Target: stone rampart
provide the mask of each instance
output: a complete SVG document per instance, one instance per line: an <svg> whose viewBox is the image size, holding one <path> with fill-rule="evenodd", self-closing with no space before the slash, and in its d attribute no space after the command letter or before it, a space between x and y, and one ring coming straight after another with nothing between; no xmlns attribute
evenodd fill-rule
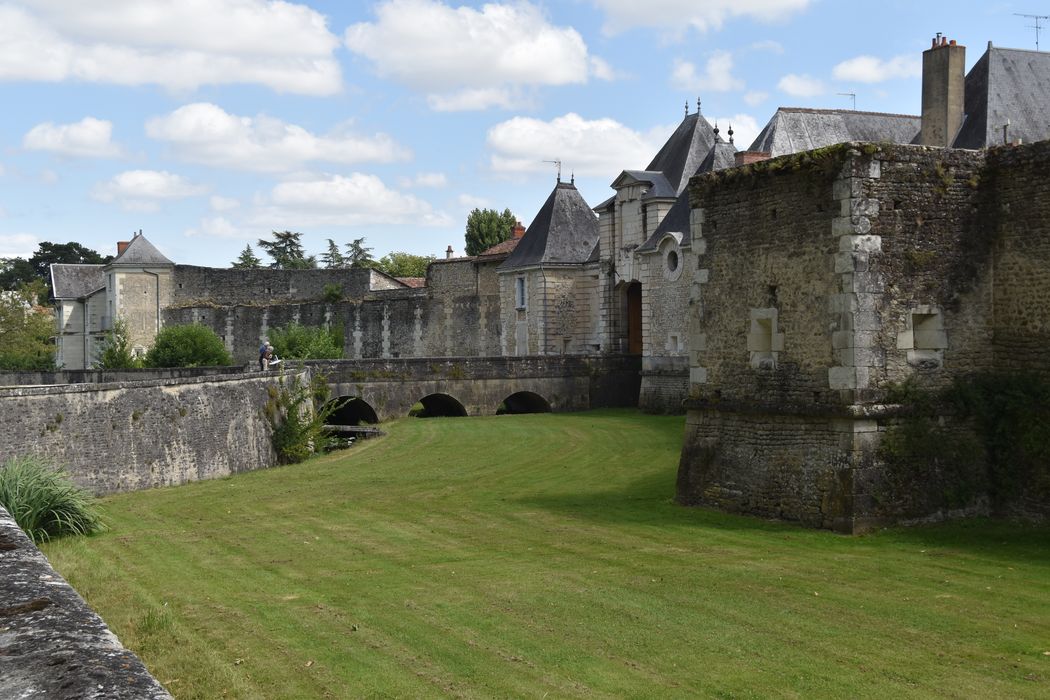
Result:
<svg viewBox="0 0 1050 700"><path fill-rule="evenodd" d="M171 695L153 678L137 656L123 647L117 638L64 579L57 573L5 510L0 506L0 698L45 698L57 700L171 700Z"/></svg>
<svg viewBox="0 0 1050 700"><path fill-rule="evenodd" d="M242 375L246 368L239 366L218 366L183 368L158 368L95 370L18 371L0 371L0 387L35 385L77 384L88 383L94 384L131 381L143 381L161 379L178 379L222 375Z"/></svg>
<svg viewBox="0 0 1050 700"><path fill-rule="evenodd" d="M74 482L95 494L101 494L179 484L272 466L277 462L270 440L270 427L261 413L275 376L257 373L245 375L13 388L0 388L0 459L32 453L68 470Z"/></svg>

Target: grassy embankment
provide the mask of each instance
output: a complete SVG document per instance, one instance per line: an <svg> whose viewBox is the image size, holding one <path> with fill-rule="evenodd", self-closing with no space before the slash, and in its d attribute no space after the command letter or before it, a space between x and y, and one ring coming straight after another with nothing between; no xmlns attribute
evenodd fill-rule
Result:
<svg viewBox="0 0 1050 700"><path fill-rule="evenodd" d="M1050 530L979 521L853 538L674 505L671 501L683 420L624 412L598 413L401 421L387 426L390 436L304 464L105 500L110 530L100 536L52 542L44 549L55 565L178 698L430 696L499 697L931 697L1047 697L1050 687Z"/></svg>

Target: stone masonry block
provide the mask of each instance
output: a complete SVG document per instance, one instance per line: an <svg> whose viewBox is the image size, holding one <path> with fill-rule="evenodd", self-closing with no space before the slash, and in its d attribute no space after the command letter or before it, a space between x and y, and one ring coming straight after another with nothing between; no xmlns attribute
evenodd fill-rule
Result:
<svg viewBox="0 0 1050 700"><path fill-rule="evenodd" d="M703 367L694 366L690 368L690 382L693 384L707 384L707 369Z"/></svg>
<svg viewBox="0 0 1050 700"><path fill-rule="evenodd" d="M839 238L839 250L845 252L864 252L868 253L877 252L881 252L881 245L882 241L881 236L875 235L850 235Z"/></svg>
<svg viewBox="0 0 1050 700"><path fill-rule="evenodd" d="M851 389L857 388L856 369L853 367L832 367L828 369L828 376L829 388L834 390Z"/></svg>

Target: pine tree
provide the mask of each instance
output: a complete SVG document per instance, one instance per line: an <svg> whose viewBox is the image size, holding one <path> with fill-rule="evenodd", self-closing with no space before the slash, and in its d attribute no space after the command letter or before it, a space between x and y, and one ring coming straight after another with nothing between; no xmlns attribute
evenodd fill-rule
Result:
<svg viewBox="0 0 1050 700"><path fill-rule="evenodd" d="M350 243L346 244L346 254L344 259L348 267L374 267L375 261L371 254L372 248L364 246L365 238L363 237L354 240Z"/></svg>
<svg viewBox="0 0 1050 700"><path fill-rule="evenodd" d="M321 260L325 268L331 269L334 268L343 268L347 266L345 258L341 252L338 245L331 239L327 239L328 245L327 251L321 254Z"/></svg>
<svg viewBox="0 0 1050 700"><path fill-rule="evenodd" d="M261 268L262 262L255 254L250 244L246 244L245 249L241 252L239 256L230 266L235 269L256 269Z"/></svg>
<svg viewBox="0 0 1050 700"><path fill-rule="evenodd" d="M273 231L274 242L262 239L258 241L259 246L270 256L273 261L269 267L276 269L303 269L316 267L316 260L314 256L306 257L301 241L302 234L298 232L292 232L287 230L282 232Z"/></svg>

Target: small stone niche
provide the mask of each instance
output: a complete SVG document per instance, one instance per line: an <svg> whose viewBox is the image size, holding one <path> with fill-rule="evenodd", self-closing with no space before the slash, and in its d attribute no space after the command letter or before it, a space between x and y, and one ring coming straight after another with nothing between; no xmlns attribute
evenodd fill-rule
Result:
<svg viewBox="0 0 1050 700"><path fill-rule="evenodd" d="M776 308L750 309L750 328L747 337L747 346L751 368L758 369L775 369L780 353L784 347L784 335L778 332L777 321L778 312Z"/></svg>
<svg viewBox="0 0 1050 700"><path fill-rule="evenodd" d="M944 350L948 348L947 334L944 327L943 315L938 307L931 306L918 306L905 317L906 329L897 334L897 349L906 351L907 363L919 369L936 369L942 367Z"/></svg>

